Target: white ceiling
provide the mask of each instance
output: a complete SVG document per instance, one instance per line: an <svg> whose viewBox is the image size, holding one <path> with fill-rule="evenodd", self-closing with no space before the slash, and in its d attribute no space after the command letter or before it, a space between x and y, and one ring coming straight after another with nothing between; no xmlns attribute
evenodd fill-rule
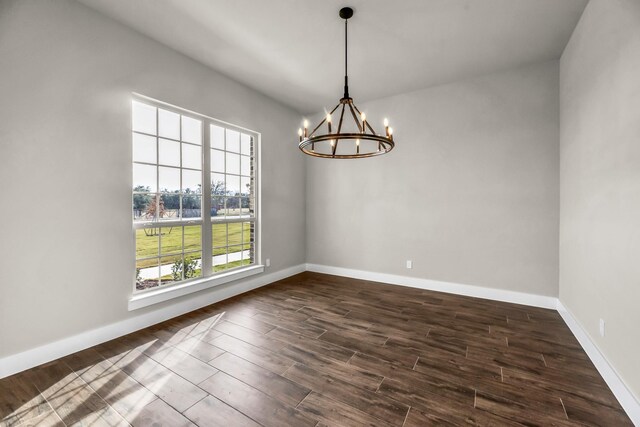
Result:
<svg viewBox="0 0 640 427"><path fill-rule="evenodd" d="M83 3L192 58L303 113L315 112L334 105L342 95L344 22L338 16L338 10L345 5L352 6L356 14L349 21L349 59L350 91L355 100L360 102L531 63L559 58L588 0L257 0L78 0Z"/></svg>

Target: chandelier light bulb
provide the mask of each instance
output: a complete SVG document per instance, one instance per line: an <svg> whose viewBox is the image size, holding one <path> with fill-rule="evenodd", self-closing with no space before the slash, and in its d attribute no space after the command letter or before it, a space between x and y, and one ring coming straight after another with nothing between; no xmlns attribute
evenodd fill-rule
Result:
<svg viewBox="0 0 640 427"><path fill-rule="evenodd" d="M331 123L331 114L328 113L326 117L327 122Z"/></svg>
<svg viewBox="0 0 640 427"><path fill-rule="evenodd" d="M303 133L302 128L299 128L298 133L299 136L301 137Z"/></svg>
<svg viewBox="0 0 640 427"><path fill-rule="evenodd" d="M366 121L366 115L363 111L361 114L361 119L363 122Z"/></svg>
<svg viewBox="0 0 640 427"><path fill-rule="evenodd" d="M389 126L389 122L387 118L384 118L384 122L383 120L384 126L385 128Z"/></svg>
<svg viewBox="0 0 640 427"><path fill-rule="evenodd" d="M393 133L393 128L391 127L389 127L389 135L392 135Z"/></svg>
<svg viewBox="0 0 640 427"><path fill-rule="evenodd" d="M308 120L305 119L304 122L304 128L308 128L308 124L309 124Z"/></svg>

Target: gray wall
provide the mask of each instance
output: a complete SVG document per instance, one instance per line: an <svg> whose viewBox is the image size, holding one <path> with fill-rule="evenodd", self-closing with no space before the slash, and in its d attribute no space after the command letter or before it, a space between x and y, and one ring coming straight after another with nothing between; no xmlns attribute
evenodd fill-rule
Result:
<svg viewBox="0 0 640 427"><path fill-rule="evenodd" d="M640 351L640 211L640 2L636 0L591 0L561 59L561 163L560 300L572 312L636 396L640 396L640 372L637 355ZM599 337L599 318L605 319L606 337Z"/></svg>
<svg viewBox="0 0 640 427"><path fill-rule="evenodd" d="M299 115L272 100L215 73L209 69L73 1L0 1L0 180L2 187L0 201L0 357L8 355L158 308L154 306L128 313L126 304L133 288L134 248L131 218L131 160L130 105L132 91L262 132L263 256L272 258L271 272L305 262L304 195L304 160L294 147Z"/></svg>
<svg viewBox="0 0 640 427"><path fill-rule="evenodd" d="M371 159L334 161L311 158L307 160L307 261L312 263L518 291L551 296L558 296L558 149L559 127L558 100L558 60L387 98L359 106L380 129L383 117L390 118L398 145L389 155ZM414 269L405 269L406 259L414 260ZM351 91L357 102L357 85Z"/></svg>

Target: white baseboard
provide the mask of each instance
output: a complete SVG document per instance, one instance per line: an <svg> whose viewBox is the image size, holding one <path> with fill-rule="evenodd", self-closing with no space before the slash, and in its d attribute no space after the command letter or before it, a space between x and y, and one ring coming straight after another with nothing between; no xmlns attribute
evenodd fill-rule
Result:
<svg viewBox="0 0 640 427"><path fill-rule="evenodd" d="M0 379L8 376L104 342L150 326L172 318L268 284L305 271L305 264L295 266L265 274L237 283L231 283L218 286L205 293L195 294L189 298L161 308L69 337L9 356L0 359Z"/></svg>
<svg viewBox="0 0 640 427"><path fill-rule="evenodd" d="M557 310L593 363L629 417L636 426L640 426L640 403L634 395L622 380L616 371L606 358L601 352L588 334L568 309L558 299Z"/></svg>
<svg viewBox="0 0 640 427"><path fill-rule="evenodd" d="M307 264L307 271L336 275L390 284L399 285L435 291L455 294L513 303L551 309L556 309L557 298L549 296L545 296L492 288L431 280L427 279L358 270L314 264Z"/></svg>

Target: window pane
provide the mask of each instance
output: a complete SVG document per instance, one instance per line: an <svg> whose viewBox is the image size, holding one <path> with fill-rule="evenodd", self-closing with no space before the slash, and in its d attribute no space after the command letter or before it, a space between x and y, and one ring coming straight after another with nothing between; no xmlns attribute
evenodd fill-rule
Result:
<svg viewBox="0 0 640 427"><path fill-rule="evenodd" d="M226 189L227 195L238 195L240 192L240 177L235 175L226 175Z"/></svg>
<svg viewBox="0 0 640 427"><path fill-rule="evenodd" d="M133 161L140 162L151 163L156 164L157 160L156 143L156 138L151 136L134 133L133 136Z"/></svg>
<svg viewBox="0 0 640 427"><path fill-rule="evenodd" d="M245 245L244 249L242 253L242 261L241 265L249 265L254 263L255 261L255 251L254 244L252 243L250 244Z"/></svg>
<svg viewBox="0 0 640 427"><path fill-rule="evenodd" d="M228 245L238 245L242 243L242 223L229 223L228 226Z"/></svg>
<svg viewBox="0 0 640 427"><path fill-rule="evenodd" d="M166 193L161 195L160 204L159 206L160 210L160 219L169 220L174 220L179 218L180 202L180 196L179 192L174 192L172 193Z"/></svg>
<svg viewBox="0 0 640 427"><path fill-rule="evenodd" d="M231 152L238 153L240 152L240 133L234 130L226 129L226 150Z"/></svg>
<svg viewBox="0 0 640 427"><path fill-rule="evenodd" d="M211 187L212 195L224 195L226 192L225 175L220 173L211 173Z"/></svg>
<svg viewBox="0 0 640 427"><path fill-rule="evenodd" d="M155 258L150 260L142 260L136 261L136 290L142 290L158 286L160 274L159 275L158 259Z"/></svg>
<svg viewBox="0 0 640 427"><path fill-rule="evenodd" d="M213 271L216 272L224 270L227 268L227 248L225 247L226 248L221 248L221 252L217 254L214 252L213 260L212 261L213 267Z"/></svg>
<svg viewBox="0 0 640 427"><path fill-rule="evenodd" d="M201 233L202 227L199 225L195 225L193 226L186 226L183 228L184 240L184 251L201 251Z"/></svg>
<svg viewBox="0 0 640 427"><path fill-rule="evenodd" d="M173 254L182 252L182 227L161 227L160 244L160 254L163 255Z"/></svg>
<svg viewBox="0 0 640 427"><path fill-rule="evenodd" d="M135 230L136 236L136 259L152 257L157 257L159 253L159 228L145 228ZM153 265L153 261L149 261L146 266Z"/></svg>
<svg viewBox="0 0 640 427"><path fill-rule="evenodd" d="M248 196L250 193L251 188L250 187L250 178L248 177L241 177L240 189L242 194Z"/></svg>
<svg viewBox="0 0 640 427"><path fill-rule="evenodd" d="M200 218L202 214L201 213L201 196L194 193L182 194L182 213L181 218L185 219L194 218Z"/></svg>
<svg viewBox="0 0 640 427"><path fill-rule="evenodd" d="M227 257L227 268L234 268L240 266L243 254L242 246L229 246Z"/></svg>
<svg viewBox="0 0 640 427"><path fill-rule="evenodd" d="M157 188L156 181L157 167L148 165L134 164L133 167L133 191L156 192Z"/></svg>
<svg viewBox="0 0 640 427"><path fill-rule="evenodd" d="M225 216L224 206L225 202L225 197L223 196L213 196L211 200L211 217Z"/></svg>
<svg viewBox="0 0 640 427"><path fill-rule="evenodd" d="M240 173L240 155L226 152L226 173L236 174L239 175Z"/></svg>
<svg viewBox="0 0 640 427"><path fill-rule="evenodd" d="M225 162L225 156L223 151L215 150L211 150L211 168L212 172L224 172Z"/></svg>
<svg viewBox="0 0 640 427"><path fill-rule="evenodd" d="M251 141L251 136L250 136L246 134L242 134L241 137L241 153L244 155L250 155Z"/></svg>
<svg viewBox="0 0 640 427"><path fill-rule="evenodd" d="M157 206L158 208L158 220L162 221L165 220L174 220L177 218L179 202L179 195L173 193L168 194L163 194L155 196L159 198Z"/></svg>
<svg viewBox="0 0 640 427"><path fill-rule="evenodd" d="M155 195L148 193L137 193L133 194L132 201L132 205L134 222L148 221L153 219L153 215L149 219L149 211L155 212L155 209L150 205L155 202Z"/></svg>
<svg viewBox="0 0 640 427"><path fill-rule="evenodd" d="M241 264L243 266L250 265L254 263L254 257L255 259L253 245L250 245L250 248L244 250L242 256L243 256Z"/></svg>
<svg viewBox="0 0 640 427"><path fill-rule="evenodd" d="M142 132L154 135L156 134L156 108L133 100L132 115L132 127L134 131Z"/></svg>
<svg viewBox="0 0 640 427"><path fill-rule="evenodd" d="M159 109L158 112L159 124L158 128L159 132L159 136L179 140L180 138L180 115L163 109Z"/></svg>
<svg viewBox="0 0 640 427"><path fill-rule="evenodd" d="M210 125L210 136L211 148L216 148L224 151L224 128L214 125Z"/></svg>
<svg viewBox="0 0 640 427"><path fill-rule="evenodd" d="M226 206L227 202L227 198L226 196L222 198L220 207L219 208L217 211L217 216L219 217L223 217L227 215L227 208ZM217 198L216 202L221 200Z"/></svg>
<svg viewBox="0 0 640 427"><path fill-rule="evenodd" d="M250 249L250 244L253 243L252 228L252 223L248 222L244 222L246 223L243 223L242 236L242 241L243 247L245 250Z"/></svg>
<svg viewBox="0 0 640 427"><path fill-rule="evenodd" d="M202 151L200 146L182 143L182 167L187 168L196 169L200 170L202 167Z"/></svg>
<svg viewBox="0 0 640 427"><path fill-rule="evenodd" d="M241 210L240 214L243 215L248 215L251 213L250 210L251 206L250 202L250 198L246 197L242 197L241 199L240 197L240 206Z"/></svg>
<svg viewBox="0 0 640 427"><path fill-rule="evenodd" d="M161 284L164 285L174 282L178 281L183 280L183 267L182 263L183 257L182 253L178 254L166 256L160 258L160 264Z"/></svg>
<svg viewBox="0 0 640 427"><path fill-rule="evenodd" d="M216 250L214 250L214 255L218 255L222 253L227 253L225 248L227 244L227 229L230 224L212 224L212 242L214 248L219 248Z"/></svg>
<svg viewBox="0 0 640 427"><path fill-rule="evenodd" d="M140 219L144 222L152 221L156 221L157 219L160 197L157 193L152 194L148 194L148 201L145 209L140 211ZM162 211L162 209L159 210Z"/></svg>
<svg viewBox="0 0 640 427"><path fill-rule="evenodd" d="M202 141L202 129L201 131L202 121L198 120L190 118L191 117L182 116L182 141L188 142L196 144L201 145Z"/></svg>
<svg viewBox="0 0 640 427"><path fill-rule="evenodd" d="M239 216L240 198L238 197L227 197L226 202L226 215L229 216Z"/></svg>
<svg viewBox="0 0 640 427"><path fill-rule="evenodd" d="M182 177L183 183L182 181L183 192L201 193L201 184L202 172L198 171L184 170L183 168L182 173Z"/></svg>
<svg viewBox="0 0 640 427"><path fill-rule="evenodd" d="M159 183L160 191L165 192L173 192L180 191L180 169L176 168L163 167L159 167Z"/></svg>
<svg viewBox="0 0 640 427"><path fill-rule="evenodd" d="M251 158L248 156L241 156L241 175L250 176L251 168Z"/></svg>
<svg viewBox="0 0 640 427"><path fill-rule="evenodd" d="M182 266L183 278L185 280L200 277L202 276L202 256L201 252L194 252L190 253L184 253L184 261ZM174 270L177 270L180 265L174 265Z"/></svg>
<svg viewBox="0 0 640 427"><path fill-rule="evenodd" d="M159 139L159 163L163 165L175 166L178 167L180 166L180 144L179 142L163 139Z"/></svg>

